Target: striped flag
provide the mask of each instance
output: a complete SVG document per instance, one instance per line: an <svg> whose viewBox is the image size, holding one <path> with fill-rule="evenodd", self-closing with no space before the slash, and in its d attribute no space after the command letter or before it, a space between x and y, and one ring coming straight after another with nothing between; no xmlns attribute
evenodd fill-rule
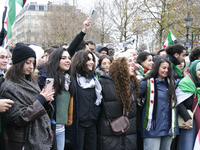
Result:
<svg viewBox="0 0 200 150"><path fill-rule="evenodd" d="M17 5L21 6L21 10L24 5L26 1L27 0L2 0L0 4L1 5L0 8L4 8L0 10L0 11L3 11L3 13L1 12L0 13L2 21L0 24L1 24L0 33L0 46L5 47L7 42L8 42L8 38L9 40L12 36L12 28L15 20L16 14L16 5Z"/></svg>
<svg viewBox="0 0 200 150"><path fill-rule="evenodd" d="M196 41L195 44L200 44L200 41Z"/></svg>
<svg viewBox="0 0 200 150"><path fill-rule="evenodd" d="M192 150L200 150L200 130L199 130L197 135L196 137L195 146L194 144L194 149Z"/></svg>
<svg viewBox="0 0 200 150"><path fill-rule="evenodd" d="M173 34L172 34L171 30L170 30L167 38L163 46L163 48L165 48L170 45L173 45L177 43L177 41Z"/></svg>

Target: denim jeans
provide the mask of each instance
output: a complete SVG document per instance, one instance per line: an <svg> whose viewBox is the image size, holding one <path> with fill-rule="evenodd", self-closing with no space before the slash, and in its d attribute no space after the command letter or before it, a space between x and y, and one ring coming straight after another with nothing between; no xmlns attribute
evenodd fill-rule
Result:
<svg viewBox="0 0 200 150"><path fill-rule="evenodd" d="M57 146L57 150L64 150L65 140L65 131L57 133L56 134Z"/></svg>
<svg viewBox="0 0 200 150"><path fill-rule="evenodd" d="M170 150L170 146L172 141L172 137L168 136L161 136L163 137L148 138L144 138L143 141L144 150Z"/></svg>
<svg viewBox="0 0 200 150"><path fill-rule="evenodd" d="M193 123L193 128L186 130L188 129L180 129L179 127L179 134L178 139L177 150L193 150L194 145L196 136L197 135L196 130L196 123L194 118Z"/></svg>

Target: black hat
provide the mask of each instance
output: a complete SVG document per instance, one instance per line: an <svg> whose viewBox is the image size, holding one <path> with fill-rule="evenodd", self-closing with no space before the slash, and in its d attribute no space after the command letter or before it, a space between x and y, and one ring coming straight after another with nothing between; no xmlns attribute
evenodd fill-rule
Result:
<svg viewBox="0 0 200 150"><path fill-rule="evenodd" d="M96 51L100 53L102 51L106 51L108 55L108 48L101 45L99 45L96 47Z"/></svg>
<svg viewBox="0 0 200 150"><path fill-rule="evenodd" d="M31 57L35 57L36 59L36 55L33 49L32 49L23 43L17 43L13 51L12 56L12 63L15 64Z"/></svg>

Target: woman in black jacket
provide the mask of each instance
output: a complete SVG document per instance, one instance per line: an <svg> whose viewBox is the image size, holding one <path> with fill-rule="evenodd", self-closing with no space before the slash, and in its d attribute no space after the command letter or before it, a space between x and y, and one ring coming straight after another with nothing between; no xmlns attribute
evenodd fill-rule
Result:
<svg viewBox="0 0 200 150"><path fill-rule="evenodd" d="M136 100L138 96L139 92L139 85L137 79L135 75L133 66L128 64L126 57L121 57L115 60L114 60L110 67L109 73L110 74L106 73L99 78L99 80L102 86L102 92L103 100L102 107L98 124L98 150L137 150L137 145L136 122L136 104L137 104ZM109 122L123 115L123 108L125 108L126 115L127 113L130 124L130 129L125 133L121 135L115 135L111 129Z"/></svg>
<svg viewBox="0 0 200 150"><path fill-rule="evenodd" d="M90 51L80 50L73 56L71 66L72 71L71 69L72 76L74 80L75 93L74 98L76 102L77 100L78 106L77 105L78 133L78 143L77 150L81 150L85 149L92 150L96 150L97 141L96 128L96 122L98 118L100 111L100 106L102 97L101 94L101 86L99 82L95 77L94 70L95 72L95 58L92 52Z"/></svg>

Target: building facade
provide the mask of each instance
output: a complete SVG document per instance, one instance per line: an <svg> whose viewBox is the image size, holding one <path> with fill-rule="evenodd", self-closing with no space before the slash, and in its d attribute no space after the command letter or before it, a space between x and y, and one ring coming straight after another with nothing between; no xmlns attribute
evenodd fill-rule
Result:
<svg viewBox="0 0 200 150"><path fill-rule="evenodd" d="M48 7L48 5L39 4L35 3L31 3L27 5L23 7L23 8L17 16L15 22L12 33L12 37L11 42L14 43L21 42L29 44L36 44L40 46L42 46L44 42L41 38L42 37L41 35L43 28L43 20L46 15Z"/></svg>

